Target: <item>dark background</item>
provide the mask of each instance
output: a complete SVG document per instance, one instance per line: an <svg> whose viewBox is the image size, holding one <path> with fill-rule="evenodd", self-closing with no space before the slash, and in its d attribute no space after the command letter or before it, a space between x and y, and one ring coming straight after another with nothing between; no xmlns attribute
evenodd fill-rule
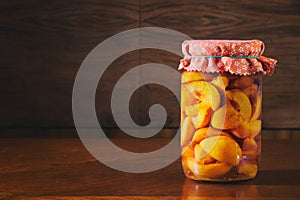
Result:
<svg viewBox="0 0 300 200"><path fill-rule="evenodd" d="M267 135L269 130L280 129L285 138L300 128L300 68L299 64L300 30L300 0L251 0L230 1L217 0L213 1L203 0L174 1L168 0L109 0L1 0L0 5L0 78L1 82L0 87L1 96L0 101L0 137L72 137L77 135L74 126L72 114L72 89L76 74L83 60L93 48L107 38L120 32L134 28L153 26L167 28L182 32L196 39L260 39L265 42L266 48L264 55L270 57L278 59L279 63L274 75L270 77L264 77L263 94L263 127ZM110 98L113 86L124 73L135 66L143 63L154 62L162 63L177 68L180 57L166 52L155 50L140 50L126 54L115 61L104 75L97 90L96 101L96 107L101 125L107 129L108 134L114 135L113 130L117 128L110 111ZM179 106L171 92L164 88L156 85L148 85L136 91L132 98L130 106L133 119L140 125L145 125L150 121L147 114L149 106L154 103L164 104L169 114L165 129L175 130L179 125Z"/></svg>

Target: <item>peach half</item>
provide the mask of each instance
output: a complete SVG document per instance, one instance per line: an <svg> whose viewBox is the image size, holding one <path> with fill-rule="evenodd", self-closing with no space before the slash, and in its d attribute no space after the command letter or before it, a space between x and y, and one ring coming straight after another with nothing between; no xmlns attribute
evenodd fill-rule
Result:
<svg viewBox="0 0 300 200"><path fill-rule="evenodd" d="M251 84L251 85L243 90L243 92L250 98L248 99L253 99L257 94L258 93L258 89L259 89L257 84Z"/></svg>
<svg viewBox="0 0 300 200"><path fill-rule="evenodd" d="M257 143L256 142L253 138L246 138L243 143L243 145L242 150L245 151L257 151L258 147Z"/></svg>
<svg viewBox="0 0 300 200"><path fill-rule="evenodd" d="M239 162L241 158L242 155L242 151L238 144L232 139L230 137L224 136L215 136L204 139L200 142L200 146L208 155L221 162L225 163L229 165L236 166Z"/></svg>
<svg viewBox="0 0 300 200"><path fill-rule="evenodd" d="M181 105L184 107L189 106L195 104L197 100L193 94L192 93L190 89L190 88L189 84L181 84Z"/></svg>
<svg viewBox="0 0 300 200"><path fill-rule="evenodd" d="M259 158L260 150L260 143L258 143L252 138L246 138L243 143L242 150L243 156L248 160L255 160Z"/></svg>
<svg viewBox="0 0 300 200"><path fill-rule="evenodd" d="M238 173L250 178L255 177L257 173L257 169L258 169L257 165L252 163L241 163L238 167Z"/></svg>
<svg viewBox="0 0 300 200"><path fill-rule="evenodd" d="M203 81L197 81L189 83L187 87L188 87L190 91L199 102L202 102L208 105L214 110L216 110L220 105L221 100L220 95L216 87L214 86L210 83Z"/></svg>
<svg viewBox="0 0 300 200"><path fill-rule="evenodd" d="M181 152L182 158L190 157L194 157L194 149L190 146L186 146L188 147L183 148Z"/></svg>
<svg viewBox="0 0 300 200"><path fill-rule="evenodd" d="M196 144L198 145L195 145L194 150L194 157L196 161L202 164L204 164L206 162L212 162L217 160L215 159L206 153L203 148L201 148L200 144Z"/></svg>
<svg viewBox="0 0 300 200"><path fill-rule="evenodd" d="M197 99L192 94L188 88L190 88L186 85L188 84L181 84L181 124L183 124L183 120L185 119L185 108L189 106L194 105L197 101Z"/></svg>
<svg viewBox="0 0 300 200"><path fill-rule="evenodd" d="M201 179L204 177L210 179L217 178L223 176L231 170L232 166L228 165L225 163L220 163L202 164L198 163L194 158L190 157L188 158L187 159L187 165L194 175L195 178L197 179Z"/></svg>
<svg viewBox="0 0 300 200"><path fill-rule="evenodd" d="M195 131L194 135L192 139L192 146L194 146L198 144L204 139L210 137L217 136L221 135L231 137L228 134L217 129L215 129L212 127L204 127L206 128L201 128Z"/></svg>
<svg viewBox="0 0 300 200"><path fill-rule="evenodd" d="M204 127L208 125L211 119L212 114L212 110L211 107L206 104L202 102L195 104L194 105L185 107L185 115L191 117L192 117L192 121L194 126L196 129Z"/></svg>
<svg viewBox="0 0 300 200"><path fill-rule="evenodd" d="M186 117L183 122L181 126L181 145L182 147L187 146L188 146L188 145L192 138L194 134L195 129L194 129L191 119L191 117Z"/></svg>
<svg viewBox="0 0 300 200"><path fill-rule="evenodd" d="M261 120L253 120L255 121L245 122L241 124L235 129L231 131L234 135L240 138L252 137L253 138L261 132Z"/></svg>
<svg viewBox="0 0 300 200"><path fill-rule="evenodd" d="M250 118L252 113L252 107L249 99L244 93L239 90L232 90L230 91L226 91L227 104L231 106L238 112L239 112L244 120L245 121L249 121Z"/></svg>
<svg viewBox="0 0 300 200"><path fill-rule="evenodd" d="M260 115L261 117L262 107L262 99L261 95L257 95L256 98L253 103L253 113L251 117L251 121L253 121L259 119Z"/></svg>
<svg viewBox="0 0 300 200"><path fill-rule="evenodd" d="M217 76L216 78L211 81L211 83L215 86L219 88L223 91L225 91L225 89L228 85L229 83L229 79L225 76Z"/></svg>
<svg viewBox="0 0 300 200"><path fill-rule="evenodd" d="M209 125L211 119L212 113L212 109L208 105L200 103L200 105L198 109L197 115L193 117L192 118L192 122L195 128L197 129L202 128L208 125Z"/></svg>
<svg viewBox="0 0 300 200"><path fill-rule="evenodd" d="M231 91L226 91L226 104L214 112L211 122L211 123L214 128L221 129L226 129L224 130L232 129L238 126L244 122L249 120L251 116L252 111L252 107L249 99L244 93L239 90L229 90Z"/></svg>

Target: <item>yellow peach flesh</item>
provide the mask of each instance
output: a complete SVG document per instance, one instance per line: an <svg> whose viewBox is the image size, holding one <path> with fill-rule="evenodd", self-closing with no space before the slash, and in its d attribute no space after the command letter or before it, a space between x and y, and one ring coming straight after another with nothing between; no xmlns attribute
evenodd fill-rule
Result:
<svg viewBox="0 0 300 200"><path fill-rule="evenodd" d="M251 122L252 121L259 119L260 115L261 117L262 107L262 99L261 95L257 95L255 100L253 104L253 113L251 118Z"/></svg>
<svg viewBox="0 0 300 200"><path fill-rule="evenodd" d="M194 158L188 158L187 161L187 165L190 170L191 170L195 177L195 178L200 179L204 177L207 178L217 178L225 175L225 174L229 172L232 167L233 166L228 165L225 163L219 163L205 164L201 164L197 162L196 162Z"/></svg>
<svg viewBox="0 0 300 200"><path fill-rule="evenodd" d="M213 116L212 117L211 123L214 128L220 129L224 129L226 130L235 128L244 122L249 120L251 116L252 110L251 104L249 99L244 93L239 90L233 90L229 91L226 91L226 104L214 112Z"/></svg>
<svg viewBox="0 0 300 200"><path fill-rule="evenodd" d="M192 122L195 128L197 129L202 128L208 125L211 119L212 113L212 109L208 106L204 104L205 105L200 106L200 108L199 108L197 116L193 117L192 118Z"/></svg>
<svg viewBox="0 0 300 200"><path fill-rule="evenodd" d="M181 84L181 123L182 125L184 118L185 120L185 108L187 107L195 104L197 100L190 92L187 85L185 84Z"/></svg>
<svg viewBox="0 0 300 200"><path fill-rule="evenodd" d="M258 92L258 86L257 84L253 84L251 85L245 89L243 90L244 94L246 94L250 99L256 96Z"/></svg>
<svg viewBox="0 0 300 200"><path fill-rule="evenodd" d="M257 173L257 165L252 163L243 163L239 165L238 168L238 173L243 175L247 177L255 177Z"/></svg>
<svg viewBox="0 0 300 200"><path fill-rule="evenodd" d="M209 155L215 159L221 162L223 162L229 165L233 165L234 166L238 164L240 160L242 155L242 151L238 144L232 139L230 137L224 136L213 136L215 137L210 137L205 139L200 142L200 147Z"/></svg>
<svg viewBox="0 0 300 200"><path fill-rule="evenodd" d="M252 138L259 134L261 131L261 120L253 120L255 121L245 122L237 127L232 133L236 136L240 138L252 137Z"/></svg>
<svg viewBox="0 0 300 200"><path fill-rule="evenodd" d="M199 102L202 102L208 105L214 110L215 110L219 107L221 100L220 95L216 87L209 83L204 81L196 81L188 84L188 88L190 91Z"/></svg>
<svg viewBox="0 0 300 200"><path fill-rule="evenodd" d="M195 130L192 124L191 117L186 117L183 122L183 123L181 127L181 146L183 146L183 147L188 145L192 138L194 133L194 129Z"/></svg>
<svg viewBox="0 0 300 200"><path fill-rule="evenodd" d="M182 74L181 79L181 83L185 83L193 81L202 80L204 80L204 78L200 72L191 72L183 71Z"/></svg>
<svg viewBox="0 0 300 200"><path fill-rule="evenodd" d="M235 128L238 124L239 125L242 121L240 114L234 110L231 106L225 105L223 106L214 112L211 120L211 124L214 128L222 130L222 129L226 130Z"/></svg>
<svg viewBox="0 0 300 200"><path fill-rule="evenodd" d="M252 107L249 99L244 93L239 90L233 90L229 91L226 91L227 103L227 104L232 106L235 110L239 112L243 118L244 121L249 121L250 118L252 113Z"/></svg>
<svg viewBox="0 0 300 200"><path fill-rule="evenodd" d="M201 147L199 144L195 146L194 149L194 157L197 162L201 163L204 158L209 156Z"/></svg>
<svg viewBox="0 0 300 200"><path fill-rule="evenodd" d="M183 148L181 153L182 157L194 157L194 149L190 146L186 146L188 147Z"/></svg>
<svg viewBox="0 0 300 200"><path fill-rule="evenodd" d="M258 147L258 146L256 142L253 138L246 138L243 143L243 150L249 151L252 150L256 151Z"/></svg>
<svg viewBox="0 0 300 200"><path fill-rule="evenodd" d="M224 89L228 86L229 82L229 79L225 76L217 76L216 78L211 81L212 84L217 87L224 91L226 90Z"/></svg>

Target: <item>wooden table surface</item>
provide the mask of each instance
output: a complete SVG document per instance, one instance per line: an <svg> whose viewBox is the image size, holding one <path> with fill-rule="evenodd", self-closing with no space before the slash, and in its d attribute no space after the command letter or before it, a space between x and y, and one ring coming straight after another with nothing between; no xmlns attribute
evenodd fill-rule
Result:
<svg viewBox="0 0 300 200"><path fill-rule="evenodd" d="M179 159L170 165L158 171L141 174L133 174L118 171L107 167L90 155L78 138L60 139L46 138L48 139L0 139L0 199L296 199L300 199L300 162L299 158L300 140L263 140L262 160L260 172L255 179L244 182L222 184L218 183L197 182L186 179L182 173ZM114 142L123 147L133 150L156 148L166 143L169 139L161 138L148 139L146 145L139 140L124 139L113 139Z"/></svg>

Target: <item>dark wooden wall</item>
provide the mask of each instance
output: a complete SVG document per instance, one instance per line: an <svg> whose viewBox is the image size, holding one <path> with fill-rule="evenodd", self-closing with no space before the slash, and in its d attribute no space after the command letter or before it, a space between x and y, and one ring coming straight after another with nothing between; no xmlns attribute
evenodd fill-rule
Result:
<svg viewBox="0 0 300 200"><path fill-rule="evenodd" d="M83 60L94 47L107 38L120 32L134 28L153 26L168 28L179 31L188 35L195 39L251 39L256 38L264 41L267 49L265 55L278 59L279 63L275 73L272 77L265 77L263 89L264 93L263 125L264 129L273 129L292 130L300 128L300 63L299 59L300 39L300 0L255 0L251 1L195 0L178 1L164 0L45 0L0 0L0 78L1 82L0 87L1 96L0 103L0 136L20 136L50 135L63 136L67 135L70 129L71 135L75 134L72 113L72 89L76 74ZM162 63L177 68L179 57L172 54L155 50L143 50L129 53L116 60L110 67L101 80L102 87L98 87L96 98L96 107L101 125L107 128L117 127L110 112L110 97L113 86L122 75L133 67L143 63L154 62ZM154 103L160 103L164 105L169 113L166 128L175 128L179 126L179 106L170 91L156 85L147 85L134 93L130 106L133 119L140 125L147 124L149 119L147 114L149 106Z"/></svg>

